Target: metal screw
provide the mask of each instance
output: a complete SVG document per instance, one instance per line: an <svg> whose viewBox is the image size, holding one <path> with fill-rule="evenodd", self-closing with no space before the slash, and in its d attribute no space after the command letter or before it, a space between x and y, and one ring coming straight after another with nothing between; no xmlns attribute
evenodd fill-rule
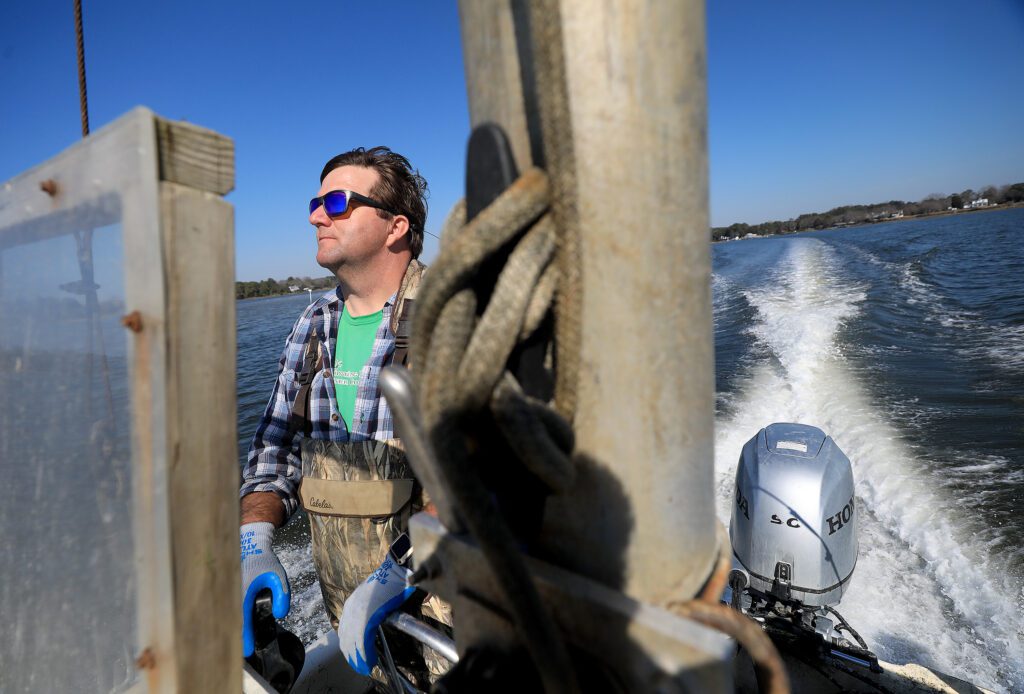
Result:
<svg viewBox="0 0 1024 694"><path fill-rule="evenodd" d="M55 196L58 191L58 187L56 182L52 179L46 179L40 183L40 189L45 192L51 196Z"/></svg>
<svg viewBox="0 0 1024 694"><path fill-rule="evenodd" d="M122 325L129 329L133 332L137 333L141 331L143 326L142 321L142 317L139 311L134 311L122 317L121 321Z"/></svg>
<svg viewBox="0 0 1024 694"><path fill-rule="evenodd" d="M153 669L156 665L156 659L154 654L151 649L147 647L137 658L135 663L138 669L142 670Z"/></svg>

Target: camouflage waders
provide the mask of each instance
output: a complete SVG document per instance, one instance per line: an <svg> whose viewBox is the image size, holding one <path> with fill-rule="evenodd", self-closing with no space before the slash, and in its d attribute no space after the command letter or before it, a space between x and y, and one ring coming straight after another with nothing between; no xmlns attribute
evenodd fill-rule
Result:
<svg viewBox="0 0 1024 694"><path fill-rule="evenodd" d="M392 542L407 528L409 516L423 508L422 491L415 482L397 440L342 443L305 439L301 443L302 465L302 481L299 494L303 507L309 516L315 564L332 627L337 628L345 599L382 563Z"/></svg>
<svg viewBox="0 0 1024 694"><path fill-rule="evenodd" d="M422 488L415 479L399 440L369 440L341 443L303 437L301 442L302 480L299 491L300 500L310 520L313 559L332 628L336 629L347 598L384 560L392 542L408 528L409 517L424 508L425 498ZM404 634L394 632L388 638L388 646L399 669L418 689L429 690L432 681L449 669L448 661ZM404 365L407 352L412 305L424 266L413 260L402 282L392 319L392 330L396 337L396 349L392 363ZM432 595L419 608L408 610L441 628L452 625L450 607ZM322 358L320 342L314 337L307 349L306 360L312 362L310 372L319 370ZM308 412L304 399L308 397L308 389L298 394L292 416ZM376 666L372 677L378 682L384 682L382 671Z"/></svg>
<svg viewBox="0 0 1024 694"><path fill-rule="evenodd" d="M313 557L324 601L332 626L336 630L347 598L384 560L392 542L407 529L409 517L425 506L422 488L413 477L398 440L343 443L304 439L301 445L303 477L299 496L310 521ZM451 666L447 660L404 634L393 632L388 637L389 648L399 670L417 687L424 690ZM435 596L430 596L413 614L424 618L435 627L452 626L449 606ZM382 669L374 667L373 679L384 682Z"/></svg>

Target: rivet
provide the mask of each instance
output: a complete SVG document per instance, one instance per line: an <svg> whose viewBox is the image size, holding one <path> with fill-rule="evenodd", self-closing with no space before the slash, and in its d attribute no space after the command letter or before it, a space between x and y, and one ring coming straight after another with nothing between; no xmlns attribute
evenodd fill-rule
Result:
<svg viewBox="0 0 1024 694"><path fill-rule="evenodd" d="M134 311L122 317L121 321L122 325L129 329L133 332L137 333L141 331L143 326L142 323L142 316L138 311Z"/></svg>
<svg viewBox="0 0 1024 694"><path fill-rule="evenodd" d="M156 659L151 649L147 647L137 658L135 663L138 669L142 670L151 669L156 666Z"/></svg>

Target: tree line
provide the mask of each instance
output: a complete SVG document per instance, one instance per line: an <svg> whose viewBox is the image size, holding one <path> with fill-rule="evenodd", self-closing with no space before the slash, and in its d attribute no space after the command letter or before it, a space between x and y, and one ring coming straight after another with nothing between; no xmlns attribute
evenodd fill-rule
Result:
<svg viewBox="0 0 1024 694"><path fill-rule="evenodd" d="M822 213L807 213L786 221L772 221L752 225L738 223L725 227L712 227L712 241L742 237L748 234L766 235L797 232L887 221L894 218L927 215L946 211L951 208L961 209L980 199L987 199L989 205L1024 202L1024 182L1000 186L989 186L977 191L970 189L949 195L938 193L932 194L917 202L893 200L874 204L841 206Z"/></svg>
<svg viewBox="0 0 1024 694"><path fill-rule="evenodd" d="M334 276L313 279L308 277L296 277L290 276L282 281L269 278L259 281L244 281L236 282L236 299L241 299L279 295L292 293L294 288L300 292L310 289L315 290L326 290L335 287L338 282Z"/></svg>

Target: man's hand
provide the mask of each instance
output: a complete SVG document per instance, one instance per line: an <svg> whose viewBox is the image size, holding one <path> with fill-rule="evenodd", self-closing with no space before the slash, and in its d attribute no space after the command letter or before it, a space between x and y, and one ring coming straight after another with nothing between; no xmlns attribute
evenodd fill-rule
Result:
<svg viewBox="0 0 1024 694"><path fill-rule="evenodd" d="M240 531L240 547L241 553L243 613L243 657L249 657L255 652L255 637L253 627L253 608L257 593L268 587L272 593L273 616L280 619L288 614L290 607L290 589L286 573L271 547L274 527L271 522L254 522L242 525Z"/></svg>
<svg viewBox="0 0 1024 694"><path fill-rule="evenodd" d="M417 589L407 582L412 572L397 564L389 554L379 568L361 585L345 601L338 629L340 649L350 666L361 674L369 676L378 659L375 646L376 629L390 614L398 609Z"/></svg>

